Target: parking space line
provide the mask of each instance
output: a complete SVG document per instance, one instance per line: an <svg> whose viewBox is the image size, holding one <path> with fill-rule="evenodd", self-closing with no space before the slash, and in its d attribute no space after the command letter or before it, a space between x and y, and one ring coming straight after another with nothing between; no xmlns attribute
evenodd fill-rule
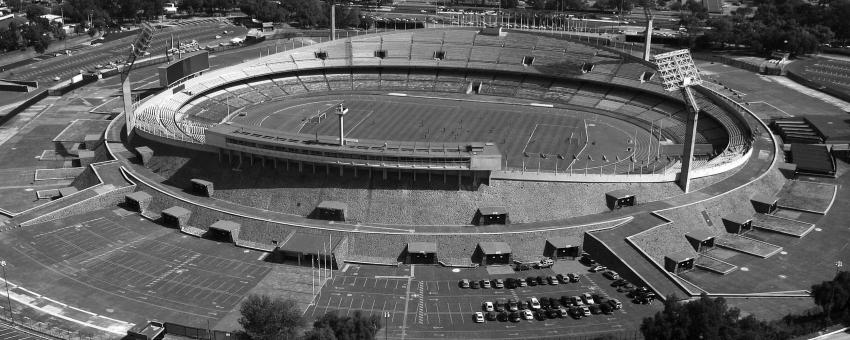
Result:
<svg viewBox="0 0 850 340"><path fill-rule="evenodd" d="M465 321L463 317L462 306L461 308L461 303L458 303L458 309L460 313L460 318L463 324L464 322L465 324Z"/></svg>
<svg viewBox="0 0 850 340"><path fill-rule="evenodd" d="M440 314L439 307L437 303L435 303L434 306L436 309L436 314L438 318L438 324L442 324L442 320ZM427 306L426 309L427 311Z"/></svg>
<svg viewBox="0 0 850 340"><path fill-rule="evenodd" d="M353 301L354 299L352 298L348 300L350 301L350 302L346 312L346 316L348 316L351 310L351 308L353 305Z"/></svg>

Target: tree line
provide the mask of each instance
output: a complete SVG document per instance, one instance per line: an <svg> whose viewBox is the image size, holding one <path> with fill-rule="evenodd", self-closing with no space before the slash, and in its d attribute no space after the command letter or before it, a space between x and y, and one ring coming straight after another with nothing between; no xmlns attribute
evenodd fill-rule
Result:
<svg viewBox="0 0 850 340"><path fill-rule="evenodd" d="M823 282L812 286L811 295L817 307L799 314L791 314L777 320L767 322L759 319L752 315L743 315L739 309L729 307L725 298L711 298L705 295L695 300L684 303L678 302L675 296L671 296L665 301L664 310L644 319L640 328L645 338L650 339L684 340L691 339L760 340L787 339L812 334L832 324L850 322L850 272L839 272L833 280Z"/></svg>

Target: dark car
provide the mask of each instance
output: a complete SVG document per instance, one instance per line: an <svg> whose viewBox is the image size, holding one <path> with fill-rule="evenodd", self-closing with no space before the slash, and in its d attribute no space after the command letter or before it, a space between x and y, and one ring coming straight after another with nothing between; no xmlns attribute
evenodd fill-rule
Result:
<svg viewBox="0 0 850 340"><path fill-rule="evenodd" d="M571 300L569 296L561 296L559 301L561 305L567 307L571 306Z"/></svg>
<svg viewBox="0 0 850 340"><path fill-rule="evenodd" d="M526 287L528 284L529 283L525 280L527 279L517 278L515 283L517 287Z"/></svg>
<svg viewBox="0 0 850 340"><path fill-rule="evenodd" d="M470 288L470 281L467 279L463 279L459 281L459 287L462 288Z"/></svg>
<svg viewBox="0 0 850 340"><path fill-rule="evenodd" d="M516 283L514 278L507 278L505 281L505 287L508 289L513 289L516 287Z"/></svg>
<svg viewBox="0 0 850 340"><path fill-rule="evenodd" d="M579 319L584 316L583 311L578 307L571 307L568 312L569 312L569 315L575 319Z"/></svg>
<svg viewBox="0 0 850 340"><path fill-rule="evenodd" d="M610 303L609 304L610 300L604 303L600 303L599 306L603 314L612 314L614 309Z"/></svg>
<svg viewBox="0 0 850 340"><path fill-rule="evenodd" d="M537 284L540 285L546 285L546 278L542 276L537 276L536 279Z"/></svg>
<svg viewBox="0 0 850 340"><path fill-rule="evenodd" d="M485 319L489 321L493 321L497 320L497 313L493 312L487 312L485 315Z"/></svg>
<svg viewBox="0 0 850 340"><path fill-rule="evenodd" d="M516 311L520 308L518 308L518 302L514 299L512 298L508 300L508 304L507 309L511 311Z"/></svg>
<svg viewBox="0 0 850 340"><path fill-rule="evenodd" d="M519 322L521 319L520 313L516 312L513 312L509 314L509 320L512 322Z"/></svg>
<svg viewBox="0 0 850 340"><path fill-rule="evenodd" d="M509 320L509 313L505 312L501 313L498 313L497 316L497 320L501 322L505 322Z"/></svg>
<svg viewBox="0 0 850 340"><path fill-rule="evenodd" d="M580 280L580 275L576 273L570 273L568 275L570 282L574 282L573 283L581 281Z"/></svg>
<svg viewBox="0 0 850 340"><path fill-rule="evenodd" d="M616 288L618 292L623 292L630 293L634 291L636 287L632 284L627 282L626 283Z"/></svg>
<svg viewBox="0 0 850 340"><path fill-rule="evenodd" d="M537 286L538 284L538 283L535 277L529 277L526 279L528 286Z"/></svg>
<svg viewBox="0 0 850 340"><path fill-rule="evenodd" d="M480 283L477 281L472 281L471 284L471 288L474 289L479 289L480 287Z"/></svg>
<svg viewBox="0 0 850 340"><path fill-rule="evenodd" d="M545 314L548 319L553 319L558 317L559 316L559 312L558 309L549 309L551 310L547 310Z"/></svg>
<svg viewBox="0 0 850 340"><path fill-rule="evenodd" d="M547 318L545 314L546 314L547 311L539 310L534 313L534 315L535 319L539 321L543 321Z"/></svg>
<svg viewBox="0 0 850 340"><path fill-rule="evenodd" d="M550 306L550 298L546 297L541 297L539 300L541 307L541 309L548 309Z"/></svg>
<svg viewBox="0 0 850 340"><path fill-rule="evenodd" d="M557 309L561 307L559 300L556 298L551 298L549 304L549 308L552 309Z"/></svg>
<svg viewBox="0 0 850 340"><path fill-rule="evenodd" d="M599 305L597 304L592 304L594 305L590 305L589 307L591 314L600 314L602 311Z"/></svg>
<svg viewBox="0 0 850 340"><path fill-rule="evenodd" d="M527 307L529 307L527 302L522 300L517 302L518 308L518 310L524 310L529 308Z"/></svg>
<svg viewBox="0 0 850 340"><path fill-rule="evenodd" d="M621 278L616 280L615 280L609 285L612 287L618 287L626 284L629 282L626 280Z"/></svg>

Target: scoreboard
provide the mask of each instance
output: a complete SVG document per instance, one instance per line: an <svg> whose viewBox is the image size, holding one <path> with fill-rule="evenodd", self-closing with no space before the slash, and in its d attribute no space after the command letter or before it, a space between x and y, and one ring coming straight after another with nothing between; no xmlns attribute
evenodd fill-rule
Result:
<svg viewBox="0 0 850 340"><path fill-rule="evenodd" d="M161 87L168 87L186 78L206 70L210 68L208 51L199 51L184 55L181 59L171 62L158 68L159 81Z"/></svg>

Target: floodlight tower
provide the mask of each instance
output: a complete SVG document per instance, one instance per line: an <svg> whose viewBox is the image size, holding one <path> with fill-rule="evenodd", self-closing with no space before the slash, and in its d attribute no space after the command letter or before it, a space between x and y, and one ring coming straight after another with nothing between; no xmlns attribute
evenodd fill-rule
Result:
<svg viewBox="0 0 850 340"><path fill-rule="evenodd" d="M653 19L652 8L653 1L646 1L643 7L644 13L647 21L646 26L645 39L645 43L643 56L643 60L648 61L650 60L650 54L651 40L653 28Z"/></svg>
<svg viewBox="0 0 850 340"><path fill-rule="evenodd" d="M130 74L137 58L143 56L149 47L154 34L154 28L147 22L143 23L139 34L131 46L131 50L126 62L124 68L121 72L122 92L125 116L126 130L127 136L129 137L133 129L135 121L132 103L130 80Z"/></svg>
<svg viewBox="0 0 850 340"><path fill-rule="evenodd" d="M344 146L345 145L344 134L344 115L347 114L349 109L346 107L341 103L337 106L336 114L338 115L339 119L339 132L340 146Z"/></svg>
<svg viewBox="0 0 850 340"><path fill-rule="evenodd" d="M682 165L678 183L685 193L689 192L691 164L693 157L699 108L693 95L691 87L701 84L701 78L688 49L684 49L655 55L654 59L664 87L668 91L681 91L689 110L686 125L686 135L682 159Z"/></svg>

